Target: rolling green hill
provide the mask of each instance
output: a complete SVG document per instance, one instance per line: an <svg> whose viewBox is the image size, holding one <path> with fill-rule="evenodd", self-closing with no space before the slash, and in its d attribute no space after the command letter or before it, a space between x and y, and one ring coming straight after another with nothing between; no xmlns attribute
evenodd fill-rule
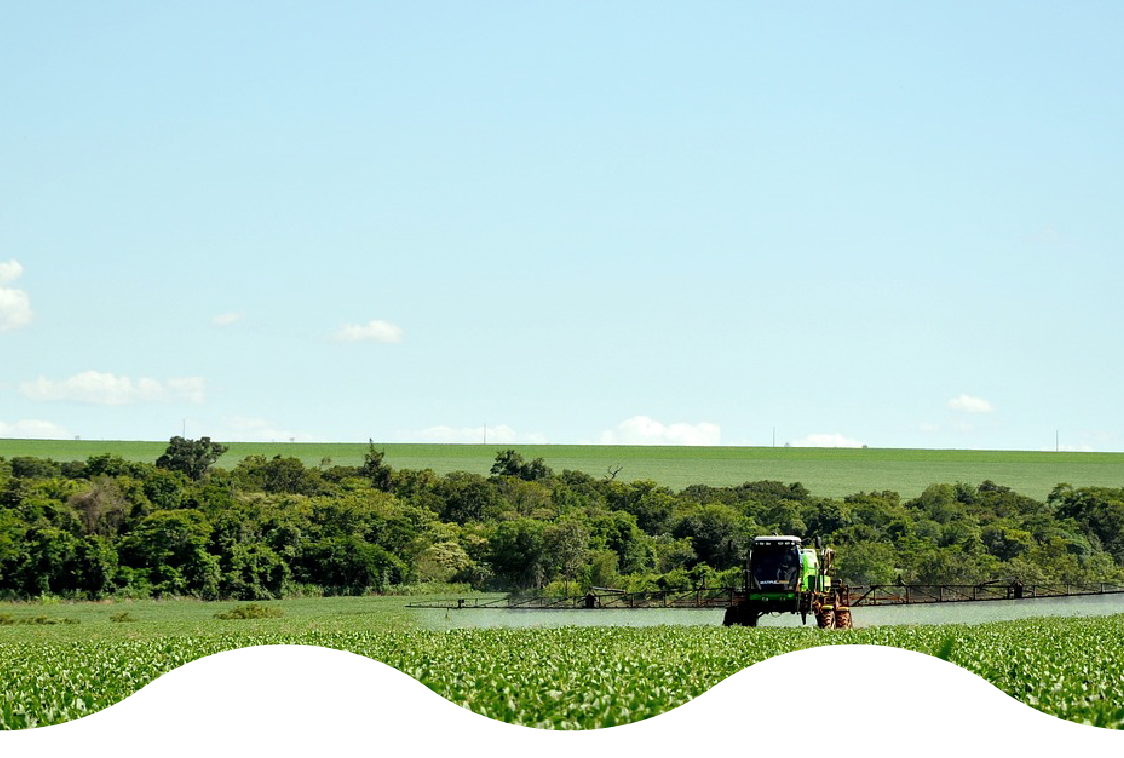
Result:
<svg viewBox="0 0 1124 758"><path fill-rule="evenodd" d="M1124 486L1124 453L1095 453L894 449L548 445L375 443L386 455L385 462L396 468L431 468L439 474L460 470L487 475L498 450L516 449L527 459L542 457L554 470L577 469L598 477L620 467L617 477L626 481L649 479L676 489L699 483L721 486L764 479L803 483L813 494L836 497L859 491L894 490L909 498L917 495L932 483L961 481L976 484L988 479L1042 500L1059 481L1079 486ZM0 457L30 456L60 460L81 460L108 452L132 460L154 462L167 443L150 441L68 441L0 439ZM297 457L307 466L362 464L367 443L283 443L232 442L218 465L229 468L248 455Z"/></svg>

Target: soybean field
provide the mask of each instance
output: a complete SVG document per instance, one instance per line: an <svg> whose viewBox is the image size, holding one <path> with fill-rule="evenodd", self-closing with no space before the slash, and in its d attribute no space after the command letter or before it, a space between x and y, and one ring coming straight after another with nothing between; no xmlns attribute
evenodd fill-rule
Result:
<svg viewBox="0 0 1124 758"><path fill-rule="evenodd" d="M0 606L0 728L15 729L65 722L113 705L167 671L213 653L252 645L281 644L315 645L353 652L386 663L413 677L447 699L483 715L514 724L553 729L582 729L606 727L645 719L681 705L747 666L783 653L815 646L853 643L883 645L935 655L971 670L1012 696L1046 713L1081 723L1114 728L1124 727L1124 651L1116 642L1124 636L1124 615L1029 619L978 624L883 626L827 633L813 628L746 628L709 625L603 626L536 628L420 628L401 598L296 599L267 604L278 612L240 620L218 618L234 604L169 601Z"/></svg>

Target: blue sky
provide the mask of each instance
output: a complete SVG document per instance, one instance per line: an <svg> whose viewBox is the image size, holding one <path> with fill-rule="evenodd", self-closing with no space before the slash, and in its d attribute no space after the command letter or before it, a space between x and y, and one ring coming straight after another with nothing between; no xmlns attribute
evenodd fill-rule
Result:
<svg viewBox="0 0 1124 758"><path fill-rule="evenodd" d="M735 3L682 4L200 3L178 8L109 2L14 5L4 11L0 34L0 437L164 439L178 432L227 440L478 441L487 423L490 442L643 442L760 445L790 444L1029 449L1067 449L1124 450L1124 359L1119 350L1124 144L1122 15L1116 3L866 4L830 7Z"/></svg>

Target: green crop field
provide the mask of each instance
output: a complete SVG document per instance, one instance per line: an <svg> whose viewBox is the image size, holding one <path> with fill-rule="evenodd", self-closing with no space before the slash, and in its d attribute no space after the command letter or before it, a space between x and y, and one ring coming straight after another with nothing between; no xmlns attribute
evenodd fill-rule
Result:
<svg viewBox="0 0 1124 758"><path fill-rule="evenodd" d="M803 483L815 495L838 497L860 491L894 490L909 498L919 495L928 484L966 482L974 485L988 479L1040 500L1062 481L1077 486L1124 486L1124 453L932 450L861 448L808 448L535 445L478 445L375 443L386 455L385 462L396 468L433 469L438 475L460 470L487 475L498 450L516 449L527 459L542 457L554 470L575 469L600 477L610 468L620 468L618 478L626 481L649 479L678 490L692 484L726 486L764 479ZM93 455L112 453L132 460L154 462L168 443L148 441L64 441L0 439L0 457L33 456L61 460L83 460ZM263 443L233 442L217 465L230 468L247 455L294 456L308 466L362 464L366 443Z"/></svg>
<svg viewBox="0 0 1124 758"><path fill-rule="evenodd" d="M982 676L1007 693L1047 713L1082 723L1118 728L1124 725L1124 648L1114 643L1124 636L1124 616L1036 619L969 625L889 626L830 633L811 628L752 628L711 626L593 627L439 630L420 628L401 598L292 599L268 605L282 609L283 617L229 622L214 617L235 604L192 601L142 601L111 603L0 604L0 728L15 729L63 722L106 708L169 670L210 654L246 646L270 644L316 645L350 651L394 666L455 703L499 720L531 726L564 729L605 727L651 717L687 702L737 671L778 654L819 645L854 643L884 645L938 655ZM36 618L73 623L25 623Z"/></svg>

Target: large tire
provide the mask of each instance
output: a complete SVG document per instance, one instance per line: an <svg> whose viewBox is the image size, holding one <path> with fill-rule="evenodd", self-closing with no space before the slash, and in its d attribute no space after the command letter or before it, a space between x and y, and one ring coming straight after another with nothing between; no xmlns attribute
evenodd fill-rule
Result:
<svg viewBox="0 0 1124 758"><path fill-rule="evenodd" d="M816 618L819 628L826 629L835 629L835 612L832 610L824 610L816 615Z"/></svg>
<svg viewBox="0 0 1124 758"><path fill-rule="evenodd" d="M742 606L732 606L727 608L724 616L723 625L726 626L738 625L751 627L755 627L760 614L751 608Z"/></svg>
<svg viewBox="0 0 1124 758"><path fill-rule="evenodd" d="M840 629L852 629L852 617L850 609L842 609L835 612L835 628Z"/></svg>

